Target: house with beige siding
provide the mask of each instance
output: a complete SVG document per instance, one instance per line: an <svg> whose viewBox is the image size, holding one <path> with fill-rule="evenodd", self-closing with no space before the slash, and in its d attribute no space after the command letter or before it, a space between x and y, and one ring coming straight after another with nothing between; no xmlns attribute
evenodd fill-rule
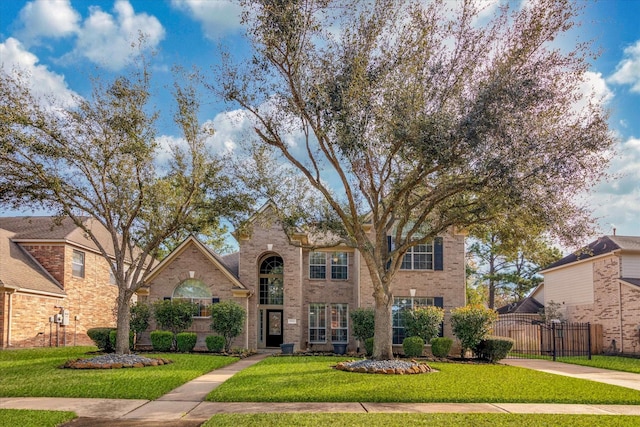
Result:
<svg viewBox="0 0 640 427"><path fill-rule="evenodd" d="M51 346L94 345L86 334L87 329L94 327L115 327L114 307L117 294L117 289L108 264L92 241L69 218L59 222L50 217L0 217L0 349L12 348ZM109 251L110 239L98 222L92 220L91 229L103 238L105 248Z"/></svg>
<svg viewBox="0 0 640 427"><path fill-rule="evenodd" d="M232 346L253 349L277 348L284 343L294 343L294 350L333 351L333 344L344 344L350 352L363 344L354 341L349 312L357 307L374 307L373 288L365 263L357 249L343 244L329 247L318 245L314 250L313 236L303 232L287 233L278 219L273 205L266 205L241 229L234 233L239 249L235 254L220 256L214 253L195 237L191 236L156 266L147 279L143 300L150 302L166 299L187 299L199 305L200 310L191 329L199 334L197 347L203 348L205 337L214 333L210 330L209 305L226 300L236 301L247 311L247 321L242 335L236 338ZM452 232L439 237L432 242L415 248L405 256L402 268L394 279L394 344L400 346L404 337L400 313L413 306L434 305L445 308L444 335L451 336L449 313L452 308L465 305L465 235Z"/></svg>
<svg viewBox="0 0 640 427"><path fill-rule="evenodd" d="M640 354L640 237L612 235L602 237L575 253L569 255L551 265L541 272L544 278L544 285L538 292L547 307L550 301L559 304L564 319L571 322L587 322L603 325L602 347L605 351Z"/></svg>

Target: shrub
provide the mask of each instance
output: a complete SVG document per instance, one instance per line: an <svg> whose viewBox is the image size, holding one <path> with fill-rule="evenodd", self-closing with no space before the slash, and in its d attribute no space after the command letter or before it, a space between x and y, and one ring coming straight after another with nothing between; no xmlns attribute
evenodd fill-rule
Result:
<svg viewBox="0 0 640 427"><path fill-rule="evenodd" d="M371 337L366 339L365 338L364 344L365 346L366 356L370 357L373 355L374 339L375 338Z"/></svg>
<svg viewBox="0 0 640 427"><path fill-rule="evenodd" d="M146 303L141 302L137 302L130 306L130 330L134 332L137 339L142 332L146 331L149 326L149 322L151 315L151 307Z"/></svg>
<svg viewBox="0 0 640 427"><path fill-rule="evenodd" d="M402 344L405 357L421 357L424 347L424 341L421 337L417 336L411 336L413 337L408 337L404 339Z"/></svg>
<svg viewBox="0 0 640 427"><path fill-rule="evenodd" d="M207 349L212 352L221 352L224 348L225 342L224 337L217 335L209 335L211 336L207 336L205 340Z"/></svg>
<svg viewBox="0 0 640 427"><path fill-rule="evenodd" d="M366 340L374 336L375 313L373 308L358 308L350 311L350 316L352 323L352 334L357 340L365 342L366 347Z"/></svg>
<svg viewBox="0 0 640 427"><path fill-rule="evenodd" d="M452 338L444 337L436 337L430 341L432 353L434 357L442 358L447 357L451 349L453 342Z"/></svg>
<svg viewBox="0 0 640 427"><path fill-rule="evenodd" d="M174 339L173 346L175 346L175 335L188 329L193 324L193 316L197 315L199 311L198 305L185 300L159 300L153 303L153 312L157 323L160 328L167 331L171 331L174 335Z"/></svg>
<svg viewBox="0 0 640 427"><path fill-rule="evenodd" d="M152 347L154 351L162 352L166 352L170 351L173 345L174 334L170 331L155 330L157 331L151 331L150 336Z"/></svg>
<svg viewBox="0 0 640 427"><path fill-rule="evenodd" d="M181 332L176 335L177 351L184 353L188 353L194 350L197 340L197 334L193 332Z"/></svg>
<svg viewBox="0 0 640 427"><path fill-rule="evenodd" d="M87 334L94 343L98 349L107 352L113 352L115 346L112 346L110 342L110 332L115 330L115 328L105 327L100 327L98 328L91 328L87 330Z"/></svg>
<svg viewBox="0 0 640 427"><path fill-rule="evenodd" d="M111 347L111 348L115 349L116 347L116 340L117 330L111 330L109 334L109 340ZM134 349L134 332L130 330L129 335L129 349L132 350Z"/></svg>
<svg viewBox="0 0 640 427"><path fill-rule="evenodd" d="M407 336L420 336L425 342L429 342L432 338L437 337L440 331L440 326L444 318L444 311L442 308L434 306L427 306L423 307L417 307L410 311L403 312L403 320L406 333Z"/></svg>
<svg viewBox="0 0 640 427"><path fill-rule="evenodd" d="M453 331L456 336L461 342L461 357L464 357L466 350L469 349L477 354L477 347L481 340L485 338L489 335L493 324L497 319L497 312L478 304L470 305L451 310L451 320Z"/></svg>
<svg viewBox="0 0 640 427"><path fill-rule="evenodd" d="M245 310L238 304L233 301L224 301L211 306L211 329L221 334L225 342L224 349L229 353L233 339L241 333L243 329L246 316Z"/></svg>
<svg viewBox="0 0 640 427"><path fill-rule="evenodd" d="M487 337L478 344L477 351L478 356L491 362L496 362L505 358L515 343L511 338L503 337Z"/></svg>

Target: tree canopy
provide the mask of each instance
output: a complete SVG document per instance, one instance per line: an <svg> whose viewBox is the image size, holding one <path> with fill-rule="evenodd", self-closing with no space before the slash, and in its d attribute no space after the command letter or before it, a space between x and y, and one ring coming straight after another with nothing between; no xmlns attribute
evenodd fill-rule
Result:
<svg viewBox="0 0 640 427"><path fill-rule="evenodd" d="M576 25L581 6L567 0L540 0L514 11L508 3L487 19L474 1L452 2L443 1L263 0L243 2L247 34L255 51L249 62L240 63L227 55L212 87L234 105L244 108L254 118L257 145L273 146L324 198L340 224L343 239L360 250L373 283L376 306L375 358L391 358L391 306L393 302L392 280L407 250L449 229L484 223L517 209L527 221L542 225L555 235L569 239L585 231L588 213L574 198L602 176L613 140L607 124L607 115L598 102L586 102L581 89L588 66L589 46L581 43L565 51L553 42ZM387 235L393 236L393 247L387 245ZM365 219L372 229L362 226ZM292 142L293 133L301 137Z"/></svg>

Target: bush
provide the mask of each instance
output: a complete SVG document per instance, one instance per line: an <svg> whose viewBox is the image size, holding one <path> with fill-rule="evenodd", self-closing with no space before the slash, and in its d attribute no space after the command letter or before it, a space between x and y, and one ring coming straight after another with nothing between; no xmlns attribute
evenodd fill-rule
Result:
<svg viewBox="0 0 640 427"><path fill-rule="evenodd" d="M149 326L149 322L151 315L151 307L146 303L141 302L137 302L130 306L130 329L134 332L137 339L142 332L146 331Z"/></svg>
<svg viewBox="0 0 640 427"><path fill-rule="evenodd" d="M230 351L232 340L242 332L246 316L245 310L240 305L233 301L224 301L211 306L211 329L221 334L224 339L225 343L224 347L226 352Z"/></svg>
<svg viewBox="0 0 640 427"><path fill-rule="evenodd" d="M408 337L404 339L402 344L405 357L420 357L424 349L424 341L421 337L417 336L411 336L413 337Z"/></svg>
<svg viewBox="0 0 640 427"><path fill-rule="evenodd" d="M217 335L209 335L211 336L207 336L205 340L208 351L215 352L221 352L224 348L225 342L224 337Z"/></svg>
<svg viewBox="0 0 640 427"><path fill-rule="evenodd" d="M453 342L452 338L444 337L435 337L430 342L431 346L431 350L434 357L442 358L447 357L451 349Z"/></svg>
<svg viewBox="0 0 640 427"><path fill-rule="evenodd" d="M94 343L98 349L107 352L113 352L115 347L111 345L110 340L110 332L115 330L115 328L105 327L100 327L98 328L91 328L87 330L87 334Z"/></svg>
<svg viewBox="0 0 640 427"><path fill-rule="evenodd" d="M197 341L197 334L193 332L181 332L176 335L177 349L179 352L186 353L193 351Z"/></svg>
<svg viewBox="0 0 640 427"><path fill-rule="evenodd" d="M373 308L358 308L351 311L350 313L352 332L353 335L357 340L365 342L366 347L366 340L374 336L375 313Z"/></svg>
<svg viewBox="0 0 640 427"><path fill-rule="evenodd" d="M116 342L117 330L111 330L109 334L109 341L112 348L115 349L116 347ZM134 332L130 330L129 335L129 349L132 350L134 349Z"/></svg>
<svg viewBox="0 0 640 427"><path fill-rule="evenodd" d="M150 333L150 337L152 345L153 350L159 352L167 352L171 350L173 343L174 334L170 331L155 330Z"/></svg>
<svg viewBox="0 0 640 427"><path fill-rule="evenodd" d="M514 340L506 337L487 337L478 344L477 351L478 356L493 363L503 359L507 356L514 344Z"/></svg>
<svg viewBox="0 0 640 427"><path fill-rule="evenodd" d="M429 342L432 338L437 337L440 331L440 326L444 318L444 309L434 306L427 306L423 307L417 307L410 311L403 312L403 319L406 335L411 337L416 336L421 337L425 342Z"/></svg>
<svg viewBox="0 0 640 427"><path fill-rule="evenodd" d="M456 336L461 342L461 357L464 357L466 350L469 349L476 353L478 344L489 335L494 322L497 320L498 315L496 311L485 307L479 304L469 305L455 309L451 311L451 320L453 331Z"/></svg>
<svg viewBox="0 0 640 427"><path fill-rule="evenodd" d="M366 339L365 338L364 344L365 346L366 356L370 357L373 355L374 339L375 338L371 337Z"/></svg>

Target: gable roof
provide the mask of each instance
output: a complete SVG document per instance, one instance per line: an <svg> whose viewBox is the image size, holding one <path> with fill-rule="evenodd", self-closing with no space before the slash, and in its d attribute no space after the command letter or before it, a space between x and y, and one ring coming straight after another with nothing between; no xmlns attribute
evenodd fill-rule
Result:
<svg viewBox="0 0 640 427"><path fill-rule="evenodd" d="M603 236L588 245L573 253L547 266L543 271L545 271L568 264L593 258L616 251L640 251L640 237L636 236Z"/></svg>
<svg viewBox="0 0 640 427"><path fill-rule="evenodd" d="M62 297L66 295L61 286L52 276L19 245L12 241L13 232L0 228L0 286L17 290Z"/></svg>
<svg viewBox="0 0 640 427"><path fill-rule="evenodd" d="M527 297L516 303L508 304L495 310L500 314L519 313L531 313L538 314L543 307L545 306L532 297Z"/></svg>
<svg viewBox="0 0 640 427"><path fill-rule="evenodd" d="M227 265L223 258L211 250L196 237L194 235L190 235L175 249L160 262L150 273L145 279L146 284L150 282L176 258L185 251L188 246L193 245L211 261L233 284L236 288L247 289L245 285L240 280L237 274L237 270L235 271Z"/></svg>

